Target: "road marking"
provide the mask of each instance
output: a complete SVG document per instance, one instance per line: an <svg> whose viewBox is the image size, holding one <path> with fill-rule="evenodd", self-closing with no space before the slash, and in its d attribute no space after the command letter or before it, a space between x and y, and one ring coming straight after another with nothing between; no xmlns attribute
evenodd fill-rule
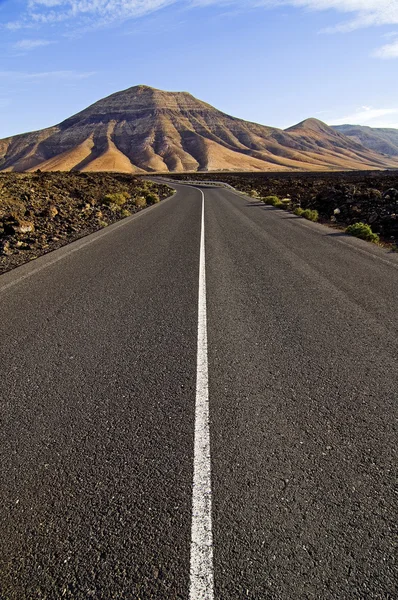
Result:
<svg viewBox="0 0 398 600"><path fill-rule="evenodd" d="M210 445L208 376L206 291L205 254L204 203L205 197L202 190L198 190L202 195L202 211L200 253L198 319L197 370L195 420L194 467L192 506L192 524L191 547L190 576L190 600L213 600L214 596L212 513Z"/></svg>

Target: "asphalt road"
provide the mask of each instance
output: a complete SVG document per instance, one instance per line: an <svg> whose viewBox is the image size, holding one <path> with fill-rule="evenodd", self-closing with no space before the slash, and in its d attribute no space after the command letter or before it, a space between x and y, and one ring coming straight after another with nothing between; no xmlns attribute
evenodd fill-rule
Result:
<svg viewBox="0 0 398 600"><path fill-rule="evenodd" d="M0 277L1 376L0 455L2 477L0 488L0 600L104 600L189 599L193 475L198 356L198 297L202 204L201 190L179 185L172 199ZM207 323L208 400L210 416L212 530L214 590L192 600L232 599L279 600L397 599L396 429L398 385L398 256L221 189L203 187Z"/></svg>

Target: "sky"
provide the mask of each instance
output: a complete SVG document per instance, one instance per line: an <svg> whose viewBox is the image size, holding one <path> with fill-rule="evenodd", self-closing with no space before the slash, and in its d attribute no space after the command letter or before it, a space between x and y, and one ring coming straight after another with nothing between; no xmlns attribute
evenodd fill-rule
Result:
<svg viewBox="0 0 398 600"><path fill-rule="evenodd" d="M345 123L398 128L398 0L0 0L0 138L57 124L101 98L135 85L144 84L168 91L186 91L231 115L266 125L285 128L310 117L315 117L331 125Z"/></svg>

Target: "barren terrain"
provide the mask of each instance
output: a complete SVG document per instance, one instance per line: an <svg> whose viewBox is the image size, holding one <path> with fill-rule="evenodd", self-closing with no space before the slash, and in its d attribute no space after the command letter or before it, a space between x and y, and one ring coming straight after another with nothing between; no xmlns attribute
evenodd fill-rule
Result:
<svg viewBox="0 0 398 600"><path fill-rule="evenodd" d="M398 129L390 128L377 128L366 126L352 125L346 124L348 125L341 125L333 126L334 130L339 132L356 142L361 144L367 148L392 157L398 156Z"/></svg>
<svg viewBox="0 0 398 600"><path fill-rule="evenodd" d="M275 194L281 198L291 198L293 204L304 208L317 209L322 221L344 226L361 221L370 224L373 231L389 242L398 241L398 171L370 171L364 172L309 173L229 173L182 175L169 175L175 180L203 180L222 181L253 197L262 197Z"/></svg>
<svg viewBox="0 0 398 600"><path fill-rule="evenodd" d="M0 273L10 269L108 225L171 195L172 191L168 186L141 180L129 175L118 175L106 173L91 174L79 173L46 173L22 174L0 173Z"/></svg>

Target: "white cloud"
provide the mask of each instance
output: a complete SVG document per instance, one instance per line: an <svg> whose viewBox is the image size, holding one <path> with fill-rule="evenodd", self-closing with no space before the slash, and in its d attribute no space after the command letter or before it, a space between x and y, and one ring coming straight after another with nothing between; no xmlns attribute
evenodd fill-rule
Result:
<svg viewBox="0 0 398 600"><path fill-rule="evenodd" d="M356 125L365 125L373 127L385 127L398 128L398 107L388 108L376 108L368 106L362 106L356 111L343 117L329 120L327 121L331 125L351 124Z"/></svg>
<svg viewBox="0 0 398 600"><path fill-rule="evenodd" d="M34 24L54 23L62 21L80 19L89 20L101 24L113 21L121 21L146 15L171 5L202 6L238 7L242 10L242 0L27 0L27 13L21 20L6 25L11 29L16 29ZM349 20L341 24L333 30L348 31L362 27L374 25L398 24L398 0L246 0L244 4L247 8L290 6L316 11L332 10L352 16Z"/></svg>
<svg viewBox="0 0 398 600"><path fill-rule="evenodd" d="M381 37L389 39L391 38L398 37L398 31L393 31L386 33Z"/></svg>
<svg viewBox="0 0 398 600"><path fill-rule="evenodd" d="M101 21L123 21L132 18L136 18L154 12L179 1L180 0L29 0L28 5L28 9L30 20L36 23L53 23L72 19L89 17Z"/></svg>
<svg viewBox="0 0 398 600"><path fill-rule="evenodd" d="M47 40L39 39L25 39L19 41L14 44L14 48L16 49L28 51L28 50L32 50L36 48L46 46L55 43L55 42Z"/></svg>
<svg viewBox="0 0 398 600"><path fill-rule="evenodd" d="M283 0L283 3L306 8L317 11L328 10L335 10L338 12L352 14L353 18L328 31L351 31L359 28L380 25L385 25L398 24L398 0Z"/></svg>
<svg viewBox="0 0 398 600"><path fill-rule="evenodd" d="M398 40L395 41L389 44L387 44L377 49L373 54L373 56L378 58L387 59L398 58Z"/></svg>

